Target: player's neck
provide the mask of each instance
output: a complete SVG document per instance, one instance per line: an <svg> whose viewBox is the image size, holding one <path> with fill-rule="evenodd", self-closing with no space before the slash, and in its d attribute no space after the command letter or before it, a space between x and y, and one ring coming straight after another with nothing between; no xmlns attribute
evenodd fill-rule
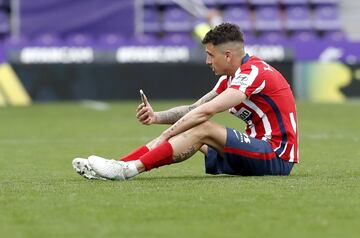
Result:
<svg viewBox="0 0 360 238"><path fill-rule="evenodd" d="M244 59L246 60L246 56L247 58L248 56L245 52L243 53L237 57L232 59L234 60L233 61L231 65L231 74L229 76L235 77L234 76L236 72L243 63Z"/></svg>

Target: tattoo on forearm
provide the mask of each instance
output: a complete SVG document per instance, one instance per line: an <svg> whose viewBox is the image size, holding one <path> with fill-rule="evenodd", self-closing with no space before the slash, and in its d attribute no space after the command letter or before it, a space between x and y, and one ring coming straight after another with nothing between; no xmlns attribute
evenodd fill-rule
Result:
<svg viewBox="0 0 360 238"><path fill-rule="evenodd" d="M177 128L179 124L184 123L185 120L186 122L185 118L181 118L183 119L179 120L170 127L170 131L172 132Z"/></svg>
<svg viewBox="0 0 360 238"><path fill-rule="evenodd" d="M180 153L176 155L174 155L173 159L174 163L182 162L183 161L189 158L194 154L195 154L197 150L196 149L194 145L191 145L188 149L183 152Z"/></svg>
<svg viewBox="0 0 360 238"><path fill-rule="evenodd" d="M161 123L168 123L173 124L189 111L193 109L190 109L191 106L181 106L165 111L159 112L157 115L157 120Z"/></svg>
<svg viewBox="0 0 360 238"><path fill-rule="evenodd" d="M166 111L162 111L157 113L157 119L158 123L166 123L173 124L186 114L197 107L211 100L218 95L215 91L211 91L200 99L195 103L193 105L176 107L172 109Z"/></svg>

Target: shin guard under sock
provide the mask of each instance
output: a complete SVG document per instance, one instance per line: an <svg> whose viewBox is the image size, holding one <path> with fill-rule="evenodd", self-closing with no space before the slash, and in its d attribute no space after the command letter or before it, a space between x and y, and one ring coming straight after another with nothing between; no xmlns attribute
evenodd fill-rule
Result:
<svg viewBox="0 0 360 238"><path fill-rule="evenodd" d="M140 157L150 151L149 150L145 145L144 145L133 151L127 155L121 158L120 160L124 161L125 162L131 161L139 159L139 157Z"/></svg>
<svg viewBox="0 0 360 238"><path fill-rule="evenodd" d="M151 170L151 169L170 164L173 162L173 157L172 159L173 153L173 149L170 143L166 141L154 149L143 155L139 158L140 160L144 165L146 169L147 170Z"/></svg>

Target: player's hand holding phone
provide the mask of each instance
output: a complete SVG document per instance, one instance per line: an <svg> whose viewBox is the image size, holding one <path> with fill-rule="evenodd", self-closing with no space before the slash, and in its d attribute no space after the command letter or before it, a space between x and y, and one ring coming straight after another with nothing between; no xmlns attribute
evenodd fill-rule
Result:
<svg viewBox="0 0 360 238"><path fill-rule="evenodd" d="M145 125L150 125L154 123L155 123L155 114L151 106L142 90L140 90L141 103L138 107L136 116L139 122Z"/></svg>

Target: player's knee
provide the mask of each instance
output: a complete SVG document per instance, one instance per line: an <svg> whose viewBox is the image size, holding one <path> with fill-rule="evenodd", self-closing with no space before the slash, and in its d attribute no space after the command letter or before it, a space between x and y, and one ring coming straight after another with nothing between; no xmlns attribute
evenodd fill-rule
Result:
<svg viewBox="0 0 360 238"><path fill-rule="evenodd" d="M191 132L199 138L199 139L203 139L208 137L212 128L212 123L211 121L207 121L198 125L192 129L193 131Z"/></svg>
<svg viewBox="0 0 360 238"><path fill-rule="evenodd" d="M214 129L214 123L210 121L206 121L188 130L182 134L186 137L189 136L196 137L198 141L203 142L207 140L213 134L212 132Z"/></svg>

